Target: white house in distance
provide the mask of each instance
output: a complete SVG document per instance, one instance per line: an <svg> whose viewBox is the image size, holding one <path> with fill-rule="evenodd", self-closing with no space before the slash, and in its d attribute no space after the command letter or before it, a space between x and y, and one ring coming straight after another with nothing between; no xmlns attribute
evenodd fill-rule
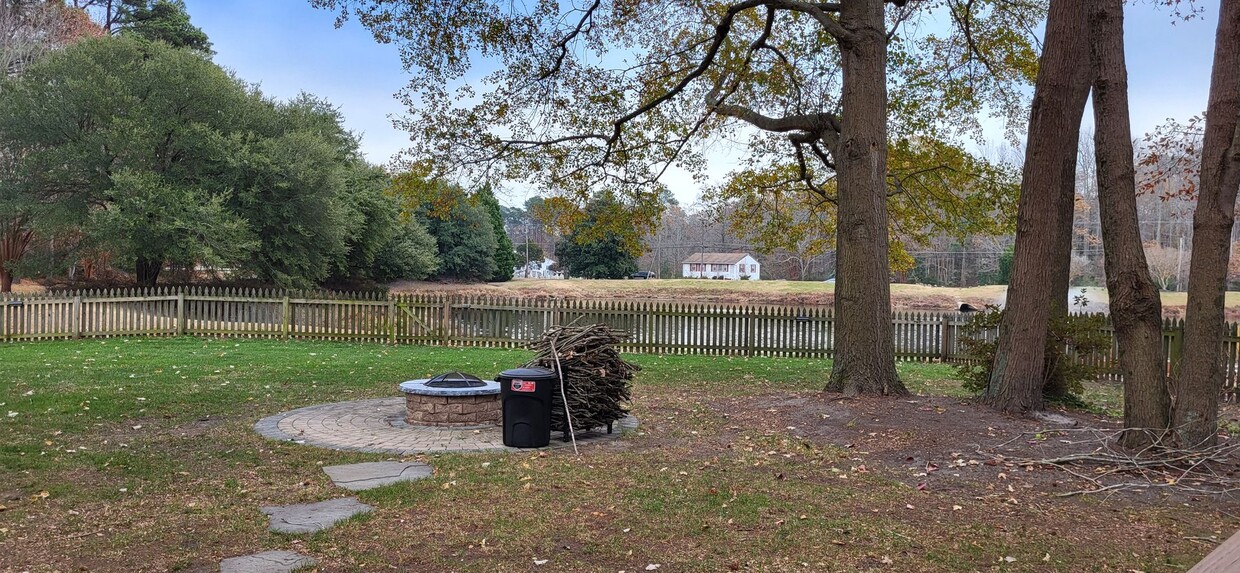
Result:
<svg viewBox="0 0 1240 573"><path fill-rule="evenodd" d="M686 278L722 278L730 280L760 280L760 263L747 253L735 252L733 253L696 253L685 259L682 263L682 276Z"/></svg>
<svg viewBox="0 0 1240 573"><path fill-rule="evenodd" d="M553 259L546 258L542 261L531 261L527 266L519 266L514 268L514 278L545 279L564 279L563 272L552 271L551 268L555 263Z"/></svg>

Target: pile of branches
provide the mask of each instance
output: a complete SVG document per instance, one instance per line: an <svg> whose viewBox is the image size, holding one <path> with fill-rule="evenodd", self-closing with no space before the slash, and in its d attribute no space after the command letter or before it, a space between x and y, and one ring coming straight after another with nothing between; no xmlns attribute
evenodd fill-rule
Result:
<svg viewBox="0 0 1240 573"><path fill-rule="evenodd" d="M1117 444L1124 431L1143 431L1139 429L1124 430L1116 429L1083 428L1048 430L1023 434L1002 446L1008 446L1023 440L1031 446L1042 440L1055 439L1073 453L1044 457L989 454L996 461L1023 467L1049 467L1065 472L1085 482L1086 488L1058 494L1062 496L1149 490L1175 491L1185 494L1230 494L1240 490L1240 440L1227 440L1208 448L1185 449L1168 445L1161 439L1169 434L1164 430L1147 430L1154 443L1138 450L1125 450Z"/></svg>
<svg viewBox="0 0 1240 573"><path fill-rule="evenodd" d="M627 416L632 379L639 367L620 358L616 345L629 338L629 333L613 330L604 323L586 326L561 326L549 330L538 340L528 346L537 356L525 366L545 368L562 373L570 416L565 415L564 401L559 392L554 392L551 416L551 430L568 432L567 418L571 418L573 432L582 432L601 427L611 427L612 423Z"/></svg>

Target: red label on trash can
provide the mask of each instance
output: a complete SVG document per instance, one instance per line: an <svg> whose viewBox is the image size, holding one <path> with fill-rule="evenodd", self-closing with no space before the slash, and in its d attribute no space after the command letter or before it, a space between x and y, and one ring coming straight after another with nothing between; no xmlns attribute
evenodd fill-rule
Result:
<svg viewBox="0 0 1240 573"><path fill-rule="evenodd" d="M530 381L515 379L511 383L511 390L515 392L535 392L535 381Z"/></svg>

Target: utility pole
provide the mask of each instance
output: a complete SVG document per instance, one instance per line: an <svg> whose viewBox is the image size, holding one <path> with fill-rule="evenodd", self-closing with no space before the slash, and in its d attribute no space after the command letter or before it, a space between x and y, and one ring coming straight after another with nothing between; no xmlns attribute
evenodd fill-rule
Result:
<svg viewBox="0 0 1240 573"><path fill-rule="evenodd" d="M1176 287L1177 292L1186 290L1183 285L1182 280L1183 265L1184 245L1184 238L1182 234L1179 238L1179 242L1177 262Z"/></svg>

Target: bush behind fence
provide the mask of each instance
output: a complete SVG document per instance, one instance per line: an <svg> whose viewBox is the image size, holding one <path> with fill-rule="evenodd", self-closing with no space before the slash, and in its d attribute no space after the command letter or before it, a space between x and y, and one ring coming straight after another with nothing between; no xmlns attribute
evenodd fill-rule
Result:
<svg viewBox="0 0 1240 573"><path fill-rule="evenodd" d="M556 325L603 323L632 334L622 352L759 356L832 357L836 325L830 307L611 300L527 299L429 293L335 292L331 291L291 292L272 289L192 288L116 289L0 295L0 341L128 336L174 336L183 335L315 339L454 346L521 347ZM970 360L958 343L969 317L958 312L900 311L893 313L893 339L899 361L957 362ZM1225 395L1233 398L1240 372L1240 338L1233 322L1224 341ZM1178 361L1183 321L1167 319L1163 330L1170 368ZM1072 358L1101 367L1107 379L1119 380L1115 344L1108 352Z"/></svg>

